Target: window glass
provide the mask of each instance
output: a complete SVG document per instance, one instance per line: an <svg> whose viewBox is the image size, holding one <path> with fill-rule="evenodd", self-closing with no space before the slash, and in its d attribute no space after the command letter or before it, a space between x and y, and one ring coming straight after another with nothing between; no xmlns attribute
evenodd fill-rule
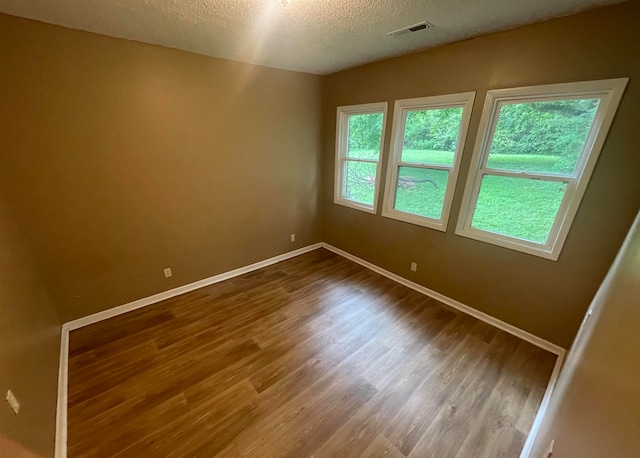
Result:
<svg viewBox="0 0 640 458"><path fill-rule="evenodd" d="M427 163L432 164L453 165L462 118L463 108L459 107L450 108L409 111L406 116L404 138L401 158L401 162Z"/></svg>
<svg viewBox="0 0 640 458"><path fill-rule="evenodd" d="M380 146L383 124L383 113L368 113L362 114L350 115L348 119L348 134L347 157L352 158L378 159L380 154Z"/></svg>
<svg viewBox="0 0 640 458"><path fill-rule="evenodd" d="M566 183L560 182L487 175L483 177L472 222L472 227L495 233L539 243L546 243L552 226L555 220L567 187Z"/></svg>
<svg viewBox="0 0 640 458"><path fill-rule="evenodd" d="M386 102L359 105L338 107L337 112L337 133L334 199L334 203L370 213L375 213L378 193L381 152L387 106Z"/></svg>
<svg viewBox="0 0 640 458"><path fill-rule="evenodd" d="M437 220L441 218L449 172L447 171L424 168L400 167L396 182L396 195L394 208L401 211Z"/></svg>
<svg viewBox="0 0 640 458"><path fill-rule="evenodd" d="M628 80L628 78L579 82L494 90L488 91L455 234L557 261L570 229Z"/></svg>
<svg viewBox="0 0 640 458"><path fill-rule="evenodd" d="M471 114L475 92L399 100L395 104L391 146L387 176L388 187L385 193L382 215L387 217L438 230L446 231L467 130Z"/></svg>
<svg viewBox="0 0 640 458"><path fill-rule="evenodd" d="M543 102L505 104L501 106L487 162L487 168L533 172L540 172L552 174L573 174L586 142L599 104L599 99L585 99Z"/></svg>
<svg viewBox="0 0 640 458"><path fill-rule="evenodd" d="M344 198L368 205L373 205L375 192L376 172L376 163L363 162L345 161L345 178Z"/></svg>

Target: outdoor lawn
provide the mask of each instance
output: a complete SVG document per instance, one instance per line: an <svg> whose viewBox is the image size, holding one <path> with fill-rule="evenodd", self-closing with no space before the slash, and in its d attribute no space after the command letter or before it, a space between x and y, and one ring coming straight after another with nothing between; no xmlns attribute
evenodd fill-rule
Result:
<svg viewBox="0 0 640 458"><path fill-rule="evenodd" d="M565 177L572 176L579 160L598 106L598 100L576 100L526 103L501 106L486 165L487 169L535 173ZM385 184L395 186L395 200L393 208L400 211L440 220L450 171L416 167L410 165L442 165L452 167L462 114L461 107L410 111L406 117L403 149L396 182ZM539 243L546 242L568 185L563 181L492 175L488 172L483 178L471 225L476 228ZM382 120L382 114L352 115L349 126L349 140L346 164L345 198L369 204L373 204L376 163L349 161L349 158L378 160ZM466 183L466 175L458 178Z"/></svg>
<svg viewBox="0 0 640 458"><path fill-rule="evenodd" d="M484 178L473 221L474 227L541 243L545 242L564 194L565 185L560 183L491 176ZM449 172L439 170L405 167L400 167L398 175L400 179L407 177L416 178L415 186L396 187L395 209L435 219L440 219ZM558 157L541 155L530 155L526 157L515 155L493 155L491 165L495 167L507 169L516 168L531 171L539 171L550 168L558 161ZM375 166L352 171L347 180L347 189L351 199L362 202L372 202L374 189L372 180L367 181L366 176L375 175ZM428 150L403 150L403 161L448 165L452 164L453 152ZM358 151L358 157L374 158L374 151Z"/></svg>

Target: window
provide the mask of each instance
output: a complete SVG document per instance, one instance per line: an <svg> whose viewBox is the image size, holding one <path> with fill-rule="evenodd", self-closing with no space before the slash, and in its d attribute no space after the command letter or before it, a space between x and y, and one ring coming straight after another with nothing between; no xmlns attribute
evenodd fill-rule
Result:
<svg viewBox="0 0 640 458"><path fill-rule="evenodd" d="M343 205L375 214L379 187L380 163L387 109L387 102L338 107L337 116L336 161L335 174L335 193L334 202Z"/></svg>
<svg viewBox="0 0 640 458"><path fill-rule="evenodd" d="M395 103L391 150L387 175L387 182L382 215L391 218L439 230L446 231L447 223L456 183L467 130L471 114L475 92L402 100Z"/></svg>
<svg viewBox="0 0 640 458"><path fill-rule="evenodd" d="M488 91L456 231L460 235L550 259L557 260L585 190L628 79L607 80Z"/></svg>

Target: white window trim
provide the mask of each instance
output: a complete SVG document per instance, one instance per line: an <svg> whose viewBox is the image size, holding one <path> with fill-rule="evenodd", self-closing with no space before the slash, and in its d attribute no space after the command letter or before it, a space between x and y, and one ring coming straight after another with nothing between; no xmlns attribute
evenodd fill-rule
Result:
<svg viewBox="0 0 640 458"><path fill-rule="evenodd" d="M461 161L475 97L475 91L448 95L397 100L394 107L391 150L388 161L386 181L386 186L383 203L382 216L441 231L446 232ZM401 161L407 113L412 110L447 108L459 108L463 108L463 112L454 157L454 163L450 166L438 164L416 163L406 163ZM400 166L445 170L450 171L440 220L401 211L394 208L396 189L395 185L398 171Z"/></svg>
<svg viewBox="0 0 640 458"><path fill-rule="evenodd" d="M365 104L337 107L336 132L335 180L334 189L334 203L373 214L376 214L380 183L381 168L386 125L388 102L378 102ZM348 124L347 125L349 115L362 114L368 113L383 113L381 141L380 142L380 152L377 160L357 159L347 158ZM376 163L376 177L374 186L374 202L371 206L348 199L343 197L343 187L344 163L347 159L363 162Z"/></svg>
<svg viewBox="0 0 640 458"><path fill-rule="evenodd" d="M455 232L458 235L548 259L557 261L593 171L629 78L619 78L606 80L566 83L529 87L493 90L487 92L473 155ZM543 176L547 180L555 180L569 183L546 244L540 244L482 230L471 227L472 213L475 209L482 177L496 126L500 106L504 102L510 102L563 100L589 97L600 98L600 103L596 114L580 160L571 179L564 175L555 175L540 173L516 173L491 169L491 175L513 176L522 178Z"/></svg>

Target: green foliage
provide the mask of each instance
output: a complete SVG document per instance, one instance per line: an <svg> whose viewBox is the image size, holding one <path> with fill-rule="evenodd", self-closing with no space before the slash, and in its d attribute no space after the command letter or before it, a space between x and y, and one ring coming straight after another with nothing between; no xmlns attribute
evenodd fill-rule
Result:
<svg viewBox="0 0 640 458"><path fill-rule="evenodd" d="M497 168L554 173L572 173L579 158L589 133L599 103L598 99L572 100L506 104L501 107L489 155L488 166ZM412 161L406 157L409 151L440 151L453 153L456 147L462 115L462 108L439 109L411 111L407 112L402 161ZM381 113L349 116L349 155L354 157L352 150L368 150L378 157L383 117ZM506 160L516 156L522 156L521 159ZM416 162L425 162L424 158L416 158ZM449 163L441 159L438 163Z"/></svg>
<svg viewBox="0 0 640 458"><path fill-rule="evenodd" d="M567 173L572 172L581 153L599 103L599 99L575 100L510 104L506 104L501 107L490 151L490 163L492 154L541 155L556 156L560 158L552 171Z"/></svg>
<svg viewBox="0 0 640 458"><path fill-rule="evenodd" d="M408 149L425 150L432 150L455 151L461 122L463 109L461 108L448 108L442 109L411 111L407 113L405 128L404 148Z"/></svg>
<svg viewBox="0 0 640 458"><path fill-rule="evenodd" d="M369 114L349 115L348 134L348 150L370 150L379 151L383 125L383 113L371 113Z"/></svg>
<svg viewBox="0 0 640 458"><path fill-rule="evenodd" d="M558 156L542 155L494 154L491 156L490 167L499 169L533 171L545 171L557 168L557 165L562 158ZM406 162L427 163L434 164L453 165L454 151L415 150L409 150L405 149L402 153L402 160ZM369 157L371 153L362 153L364 157Z"/></svg>
<svg viewBox="0 0 640 458"><path fill-rule="evenodd" d="M589 99L507 104L501 105L487 164L488 168L551 173L572 173L581 154L599 104L599 99ZM563 184L537 180L489 176L484 179L473 220L473 226L490 231L537 242L545 243L565 191ZM402 161L408 162L452 165L462 116L462 108L411 111L407 113ZM407 167L402 167L399 176L405 180L397 184L395 208L407 212L439 219L448 177L448 172ZM349 123L349 157L378 158L383 114L351 115ZM352 163L349 167L346 186L347 198L373 204L375 168L372 164Z"/></svg>

